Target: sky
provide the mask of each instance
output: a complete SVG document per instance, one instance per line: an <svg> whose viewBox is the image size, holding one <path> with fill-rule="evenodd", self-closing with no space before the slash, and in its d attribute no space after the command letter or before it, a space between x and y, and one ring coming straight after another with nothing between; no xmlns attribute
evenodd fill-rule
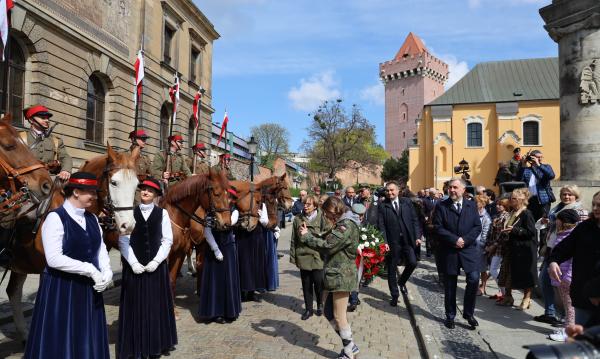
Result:
<svg viewBox="0 0 600 359"><path fill-rule="evenodd" d="M449 64L450 74L447 89L479 62L557 56L558 48L545 31L538 11L552 0L322 0L192 0L214 25L221 37L214 42L213 65L213 122L222 121L225 108L229 117L229 129L241 137L249 138L251 127L266 123L279 123L290 132L290 151L300 151L311 119L308 115L324 101L341 98L348 109L354 104L358 105L367 119L376 127L377 141L383 145L385 136L384 103L384 88L378 76L380 63L393 59L410 31L422 39L429 51Z"/></svg>

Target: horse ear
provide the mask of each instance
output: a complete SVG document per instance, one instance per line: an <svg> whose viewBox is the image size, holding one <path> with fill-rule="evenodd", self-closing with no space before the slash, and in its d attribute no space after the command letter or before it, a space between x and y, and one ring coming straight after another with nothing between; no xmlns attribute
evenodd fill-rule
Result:
<svg viewBox="0 0 600 359"><path fill-rule="evenodd" d="M8 124L9 123L11 123L12 119L12 115L9 113L7 113L3 115L2 120L3 121Z"/></svg>
<svg viewBox="0 0 600 359"><path fill-rule="evenodd" d="M287 172L284 172L284 173L280 178L282 181L286 179L287 175Z"/></svg>
<svg viewBox="0 0 600 359"><path fill-rule="evenodd" d="M107 149L108 159L111 163L116 161L117 155L117 154L113 149L108 141L107 142Z"/></svg>

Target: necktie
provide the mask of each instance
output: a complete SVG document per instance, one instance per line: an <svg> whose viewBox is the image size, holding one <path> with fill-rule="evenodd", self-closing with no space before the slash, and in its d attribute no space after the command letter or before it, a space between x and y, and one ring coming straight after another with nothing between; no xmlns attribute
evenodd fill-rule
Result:
<svg viewBox="0 0 600 359"><path fill-rule="evenodd" d="M393 201L393 206L396 213L397 215L398 211L398 205L397 201Z"/></svg>
<svg viewBox="0 0 600 359"><path fill-rule="evenodd" d="M457 201L456 206L458 213L462 212L461 211L461 204L462 203L458 202Z"/></svg>

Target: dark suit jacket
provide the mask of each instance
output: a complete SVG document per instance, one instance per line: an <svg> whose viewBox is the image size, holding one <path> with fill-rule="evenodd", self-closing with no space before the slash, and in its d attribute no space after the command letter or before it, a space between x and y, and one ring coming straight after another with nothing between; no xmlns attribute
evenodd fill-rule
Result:
<svg viewBox="0 0 600 359"><path fill-rule="evenodd" d="M347 196L344 196L342 199L344 204L348 207L351 208L350 201ZM353 204L359 203L358 197L353 197Z"/></svg>
<svg viewBox="0 0 600 359"><path fill-rule="evenodd" d="M435 205L440 202L440 199L436 199L432 201L433 200L429 197L421 199L424 207L426 217L430 217L434 209Z"/></svg>
<svg viewBox="0 0 600 359"><path fill-rule="evenodd" d="M378 225L378 205L373 204L375 203L370 203L364 215L364 216L362 224L365 225L369 224L374 226L377 227Z"/></svg>
<svg viewBox="0 0 600 359"><path fill-rule="evenodd" d="M417 215L413 205L410 199L399 197L399 215L397 215L390 200L388 199L378 205L378 227L382 232L386 241L390 246L393 254L396 249L401 247L406 243L415 249L416 242L419 231L419 224Z"/></svg>
<svg viewBox="0 0 600 359"><path fill-rule="evenodd" d="M476 240L482 230L480 219L475 202L468 200L463 200L462 210L459 214L455 208L452 200L449 198L437 204L433 216L433 223L439 245L439 252L441 268L446 274L453 275L458 275L460 267L466 272L478 271L479 253L476 246ZM465 243L464 247L460 249L455 246L459 237L462 237Z"/></svg>

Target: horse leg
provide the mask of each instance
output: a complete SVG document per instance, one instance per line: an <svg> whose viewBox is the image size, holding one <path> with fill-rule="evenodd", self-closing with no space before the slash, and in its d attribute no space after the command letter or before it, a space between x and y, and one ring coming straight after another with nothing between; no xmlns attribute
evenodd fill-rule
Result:
<svg viewBox="0 0 600 359"><path fill-rule="evenodd" d="M196 264L195 262L197 273L197 291L198 295L200 295L201 281L202 273L207 245L205 241L204 241L199 244L195 246L196 250Z"/></svg>
<svg viewBox="0 0 600 359"><path fill-rule="evenodd" d="M14 271L11 271L9 282L6 290L12 310L14 323L16 328L17 340L23 344L27 341L28 334L24 317L22 303L23 287L28 274L18 273Z"/></svg>
<svg viewBox="0 0 600 359"><path fill-rule="evenodd" d="M192 260L192 257L193 247L188 254L186 256L186 261L188 270L192 275L196 275L197 273L197 271L195 266Z"/></svg>
<svg viewBox="0 0 600 359"><path fill-rule="evenodd" d="M177 275L180 271L183 264L185 253L172 257L173 260L169 260L169 265L171 266L170 270L171 284L171 289L172 293L173 301L175 300L175 291L176 285ZM175 319L178 320L180 319L178 311L174 304L174 311Z"/></svg>

